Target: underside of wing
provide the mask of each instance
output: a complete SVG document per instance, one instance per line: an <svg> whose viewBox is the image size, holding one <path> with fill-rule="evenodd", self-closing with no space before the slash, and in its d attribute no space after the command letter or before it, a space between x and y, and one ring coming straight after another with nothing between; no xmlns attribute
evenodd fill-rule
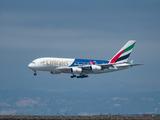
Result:
<svg viewBox="0 0 160 120"><path fill-rule="evenodd" d="M115 63L113 64L104 64L92 65L81 66L82 69L86 70L91 68L91 66L97 66L101 67L101 70L106 69L104 68L114 67Z"/></svg>
<svg viewBox="0 0 160 120"><path fill-rule="evenodd" d="M132 67L133 66L144 65L142 64L128 64L125 66L131 66Z"/></svg>
<svg viewBox="0 0 160 120"><path fill-rule="evenodd" d="M59 67L56 69L62 73L66 73L81 74L81 73L88 74L92 74L99 71L100 72L104 71L105 69L112 70L117 70L118 68L129 67L141 65L143 64L134 64L118 63L109 63L111 64L106 64L90 65L85 65L73 67Z"/></svg>
<svg viewBox="0 0 160 120"><path fill-rule="evenodd" d="M71 67L58 67L57 70L58 70L62 73L70 73L71 69Z"/></svg>

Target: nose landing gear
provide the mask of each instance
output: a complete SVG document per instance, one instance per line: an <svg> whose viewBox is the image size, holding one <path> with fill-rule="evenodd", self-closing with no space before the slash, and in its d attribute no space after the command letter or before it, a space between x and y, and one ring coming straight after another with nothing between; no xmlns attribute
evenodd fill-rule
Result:
<svg viewBox="0 0 160 120"><path fill-rule="evenodd" d="M34 72L34 76L38 75L37 74L35 70Z"/></svg>

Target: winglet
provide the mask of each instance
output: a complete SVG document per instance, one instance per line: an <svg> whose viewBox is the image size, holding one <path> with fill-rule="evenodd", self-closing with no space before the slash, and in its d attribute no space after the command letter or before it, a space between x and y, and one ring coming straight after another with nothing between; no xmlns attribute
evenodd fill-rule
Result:
<svg viewBox="0 0 160 120"><path fill-rule="evenodd" d="M130 63L133 64L133 60L131 60Z"/></svg>

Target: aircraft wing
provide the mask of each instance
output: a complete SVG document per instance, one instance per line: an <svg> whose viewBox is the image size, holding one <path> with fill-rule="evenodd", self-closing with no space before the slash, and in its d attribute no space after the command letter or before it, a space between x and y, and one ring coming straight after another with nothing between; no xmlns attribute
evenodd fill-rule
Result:
<svg viewBox="0 0 160 120"><path fill-rule="evenodd" d="M125 66L123 67L132 66L130 67L135 66L142 65L144 64L125 64L125 65L122 63L112 63L110 64L100 64L96 65L99 66L103 69L102 70L106 68L109 69L109 67L113 67L113 68L117 69L116 65L118 65L122 64L121 68L122 67ZM82 66L75 66L82 69L85 74L91 73L92 72L90 68L91 65L86 65ZM70 73L72 67L58 67L57 70L58 70L65 73Z"/></svg>
<svg viewBox="0 0 160 120"><path fill-rule="evenodd" d="M100 64L96 65L99 66L103 68L115 67L113 66L116 64ZM87 65L83 66L79 66L79 68L85 69L90 68L91 65Z"/></svg>
<svg viewBox="0 0 160 120"><path fill-rule="evenodd" d="M64 73L70 73L71 67L59 67L57 68L56 69Z"/></svg>
<svg viewBox="0 0 160 120"><path fill-rule="evenodd" d="M129 67L135 66L142 65L144 64L131 64L117 63L112 63L110 64L100 64L96 65L101 67L101 70L108 68L106 69L110 69L110 67L114 67L112 68L117 69L117 67L124 67L131 66ZM92 72L91 71L90 66L92 65L86 65L84 66L80 66L78 67L83 69L82 70L86 73ZM116 66L117 65L119 66Z"/></svg>
<svg viewBox="0 0 160 120"><path fill-rule="evenodd" d="M131 66L132 67L133 66L144 65L142 64L128 64L124 66Z"/></svg>
<svg viewBox="0 0 160 120"><path fill-rule="evenodd" d="M81 66L75 66L82 69L85 74L86 72L86 74L91 72L90 67L92 65L85 65ZM62 72L70 73L70 71L72 67L59 67L56 69ZM112 67L116 67L114 65L116 64L99 64L96 66L100 66L103 68L101 69Z"/></svg>
<svg viewBox="0 0 160 120"><path fill-rule="evenodd" d="M87 65L83 66L75 66L82 69L85 74L87 74L91 72L90 69L90 65ZM56 69L64 73L70 73L71 72L71 68L73 67L59 67Z"/></svg>

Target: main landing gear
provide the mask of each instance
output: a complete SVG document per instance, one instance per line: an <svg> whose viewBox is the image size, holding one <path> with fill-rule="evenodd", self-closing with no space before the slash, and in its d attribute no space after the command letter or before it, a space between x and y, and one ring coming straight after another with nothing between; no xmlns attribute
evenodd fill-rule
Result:
<svg viewBox="0 0 160 120"><path fill-rule="evenodd" d="M77 77L78 78L86 78L90 76L86 75L79 75L81 76L72 75L71 78Z"/></svg>
<svg viewBox="0 0 160 120"><path fill-rule="evenodd" d="M77 78L86 78L90 76L87 75L79 75L81 76L77 76Z"/></svg>
<svg viewBox="0 0 160 120"><path fill-rule="evenodd" d="M76 77L77 76L73 74L71 77L72 78Z"/></svg>

